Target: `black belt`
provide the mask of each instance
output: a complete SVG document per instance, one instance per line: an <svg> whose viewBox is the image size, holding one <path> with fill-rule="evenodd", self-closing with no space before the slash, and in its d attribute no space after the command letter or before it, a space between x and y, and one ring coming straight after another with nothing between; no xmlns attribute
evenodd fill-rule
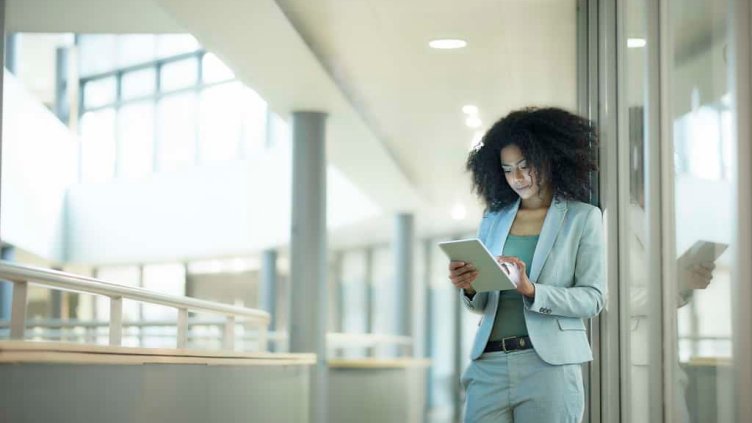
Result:
<svg viewBox="0 0 752 423"><path fill-rule="evenodd" d="M489 341L485 347L484 352L489 352L502 351L506 352L529 349L533 347L531 342L529 336L513 336L511 337L507 337L497 341Z"/></svg>

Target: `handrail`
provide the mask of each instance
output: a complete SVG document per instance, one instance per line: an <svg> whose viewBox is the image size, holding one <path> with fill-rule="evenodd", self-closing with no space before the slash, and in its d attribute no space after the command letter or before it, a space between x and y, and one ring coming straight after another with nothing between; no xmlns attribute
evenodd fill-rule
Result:
<svg viewBox="0 0 752 423"><path fill-rule="evenodd" d="M97 328L109 326L109 321L101 320L56 319L31 319L26 321L26 328L64 328L68 329L73 328ZM177 325L174 320L145 320L141 321L123 321L123 327L169 327ZM187 322L188 326L220 326L227 322L223 319L189 319ZM0 329L10 327L10 322L7 320L0 320ZM272 332L267 332L270 337Z"/></svg>
<svg viewBox="0 0 752 423"><path fill-rule="evenodd" d="M188 308L192 310L200 310L212 312L219 314L252 317L269 320L269 313L259 310L213 302L193 298L160 293L140 288L111 283L93 278L70 274L59 271L15 264L0 260L0 279L18 283L28 281L37 284L77 292L83 292L108 296L117 296L143 302L179 308Z"/></svg>
<svg viewBox="0 0 752 423"><path fill-rule="evenodd" d="M122 340L122 299L124 298L145 303L174 307L178 310L177 326L178 330L177 348L185 347L187 339L188 311L202 311L226 316L224 336L224 349L234 349L234 327L236 318L240 317L259 325L260 335L264 341L260 345L265 345L266 329L271 319L269 313L259 310L229 305L192 298L159 293L139 288L115 284L93 278L76 275L54 270L16 264L0 260L0 280L8 280L14 284L10 326L12 339L23 339L26 327L26 316L28 283L68 291L102 295L110 298L110 345L120 345Z"/></svg>

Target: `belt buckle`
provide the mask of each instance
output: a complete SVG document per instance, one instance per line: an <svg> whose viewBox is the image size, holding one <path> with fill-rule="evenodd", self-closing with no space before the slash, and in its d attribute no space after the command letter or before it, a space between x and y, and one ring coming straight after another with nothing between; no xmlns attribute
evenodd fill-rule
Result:
<svg viewBox="0 0 752 423"><path fill-rule="evenodd" d="M508 352L506 346L506 341L510 339L514 339L518 337L516 336L512 336L508 337L502 338L501 343L502 341L502 349L505 353Z"/></svg>

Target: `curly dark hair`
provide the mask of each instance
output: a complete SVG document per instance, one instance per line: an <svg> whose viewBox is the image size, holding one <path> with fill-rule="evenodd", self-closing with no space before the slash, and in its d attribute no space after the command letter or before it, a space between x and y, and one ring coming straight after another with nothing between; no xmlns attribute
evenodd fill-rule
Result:
<svg viewBox="0 0 752 423"><path fill-rule="evenodd" d="M503 148L510 145L518 146L529 167L537 173L539 189L543 180L548 181L555 198L588 202L591 187L590 172L597 170L593 152L598 142L597 130L590 120L558 108L537 108L531 107L512 112L495 123L483 137L479 146L470 153L466 164L467 170L472 173L473 189L484 202L488 211L493 212L501 210L515 202L519 197L508 184L502 171L500 155Z"/></svg>

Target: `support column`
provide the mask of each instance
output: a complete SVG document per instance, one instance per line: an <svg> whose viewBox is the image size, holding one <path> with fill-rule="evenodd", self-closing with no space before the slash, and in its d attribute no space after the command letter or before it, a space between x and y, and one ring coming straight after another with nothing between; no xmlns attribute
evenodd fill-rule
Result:
<svg viewBox="0 0 752 423"><path fill-rule="evenodd" d="M58 47L56 50L55 86L54 113L61 121L67 124L69 107L68 101L67 86L68 88L67 79L68 75L69 51L68 47Z"/></svg>
<svg viewBox="0 0 752 423"><path fill-rule="evenodd" d="M432 253L434 246L432 239L428 239L423 242L424 256L424 293L426 300L426 304L424 312L425 318L425 324L423 357L433 360L434 358L433 342L435 334L433 320L432 321L434 296L431 284L432 266ZM427 372L426 399L426 416L434 404L433 390L434 378L433 367L430 367Z"/></svg>
<svg viewBox="0 0 752 423"><path fill-rule="evenodd" d="M370 334L374 332L374 324L375 318L374 314L375 306L375 296L374 273L373 259L374 253L373 247L367 247L364 254L365 262L364 282L365 284L365 303L366 307L364 311L365 315L366 333ZM366 349L366 357L372 357L376 355L376 348L372 347Z"/></svg>
<svg viewBox="0 0 752 423"><path fill-rule="evenodd" d="M366 323L366 333L373 333L375 328L375 318L374 314L375 306L375 292L374 269L373 261L374 251L373 247L368 247L365 251L365 287L366 301L365 299L366 307L365 311Z"/></svg>
<svg viewBox="0 0 752 423"><path fill-rule="evenodd" d="M0 319L6 320L10 320L10 313L12 298L12 284L8 282L0 281ZM3 84L4 76L0 80L0 175L2 174L1 170L2 156L2 141L3 93ZM5 9L6 5L5 0L0 0L0 34L5 34ZM5 42L0 43L0 69L4 69L5 55ZM0 250L3 260L9 260L6 256L6 247L2 247L2 241L0 238ZM1 175L0 180L1 183Z"/></svg>
<svg viewBox="0 0 752 423"><path fill-rule="evenodd" d="M413 321L413 307L415 292L414 294L415 285L413 276L414 224L414 219L412 214L406 213L399 213L396 217L394 249L395 267L397 314L398 334L404 336L411 336L414 334ZM415 350L413 345L410 352L411 356Z"/></svg>
<svg viewBox="0 0 752 423"><path fill-rule="evenodd" d="M317 364L312 373L310 419L311 423L327 423L328 419L326 336L327 318L327 273L326 202L325 112L292 112L292 218L290 248L291 255L290 318L290 351L294 353L316 353Z"/></svg>
<svg viewBox="0 0 752 423"><path fill-rule="evenodd" d="M5 66L13 75L17 74L17 57L18 33L7 33L5 37L5 51L4 55L5 59Z"/></svg>
<svg viewBox="0 0 752 423"><path fill-rule="evenodd" d="M62 313L63 305L63 291L55 289L48 291L50 292L51 318L57 320L63 318L63 311ZM58 270L57 268L53 270Z"/></svg>
<svg viewBox="0 0 752 423"><path fill-rule="evenodd" d="M0 281L0 320L9 320L11 316L13 289L13 283L6 281ZM11 246L5 246L0 249L0 258L5 261L15 261L15 247Z"/></svg>
<svg viewBox="0 0 752 423"><path fill-rule="evenodd" d="M278 280L277 263L278 254L276 250L269 249L262 252L262 257L260 295L260 300L259 305L261 309L267 311L271 316L268 329L271 331L277 331L276 324L277 324L276 311L277 287ZM273 341L270 345L270 351L274 350L274 345Z"/></svg>
<svg viewBox="0 0 752 423"><path fill-rule="evenodd" d="M330 289L332 290L330 299L331 298L334 303L330 308L330 315L332 319L331 325L329 326L333 332L344 332L344 290L342 272L344 253L339 251L334 254L332 265L333 276L330 278L331 284Z"/></svg>

